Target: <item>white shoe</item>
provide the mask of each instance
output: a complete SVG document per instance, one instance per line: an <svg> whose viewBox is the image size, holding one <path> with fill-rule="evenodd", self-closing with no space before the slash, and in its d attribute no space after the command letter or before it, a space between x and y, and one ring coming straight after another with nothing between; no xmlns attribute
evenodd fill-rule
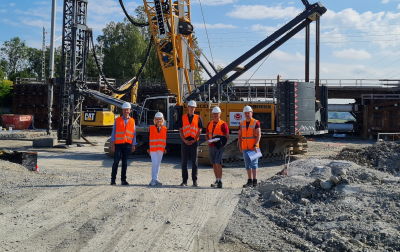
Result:
<svg viewBox="0 0 400 252"><path fill-rule="evenodd" d="M154 186L158 184L155 183L157 182L153 180L149 183L150 186Z"/></svg>
<svg viewBox="0 0 400 252"><path fill-rule="evenodd" d="M155 184L158 186L162 186L162 183L157 180L156 179Z"/></svg>

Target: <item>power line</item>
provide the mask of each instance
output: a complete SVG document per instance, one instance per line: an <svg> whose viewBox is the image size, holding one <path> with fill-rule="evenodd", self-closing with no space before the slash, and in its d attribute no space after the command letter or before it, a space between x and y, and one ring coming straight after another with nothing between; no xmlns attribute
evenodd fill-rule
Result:
<svg viewBox="0 0 400 252"><path fill-rule="evenodd" d="M354 76L362 72L363 71L364 71L374 65L387 58L392 55L396 52L400 50L400 49L396 49L398 50L394 51L388 55L387 55L381 59L372 64L356 73L351 76L352 77L350 77L346 79L350 79Z"/></svg>

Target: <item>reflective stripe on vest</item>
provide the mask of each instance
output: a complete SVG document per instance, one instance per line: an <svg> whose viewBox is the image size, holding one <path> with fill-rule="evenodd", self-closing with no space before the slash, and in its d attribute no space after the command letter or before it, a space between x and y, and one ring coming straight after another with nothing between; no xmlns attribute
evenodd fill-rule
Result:
<svg viewBox="0 0 400 252"><path fill-rule="evenodd" d="M116 125L115 140L115 144L123 144L125 143L132 144L134 136L134 128L135 122L133 118L129 118L129 119L126 125L125 124L124 120L122 117L118 117L117 119L116 117Z"/></svg>
<svg viewBox="0 0 400 252"><path fill-rule="evenodd" d="M189 124L189 119L187 114L182 116L182 121L183 125L182 129L184 137L186 138L191 136L194 139L196 139L197 134L199 130L198 125L199 119L199 115L195 114L194 115L191 124ZM199 140L199 137L197 137L197 140Z"/></svg>
<svg viewBox="0 0 400 252"><path fill-rule="evenodd" d="M156 125L152 125L154 126L150 126L149 131L150 135L149 136L149 148L150 152L154 152L159 150L163 152L165 151L167 134L167 128L164 126L162 126L160 132L158 132Z"/></svg>
<svg viewBox="0 0 400 252"><path fill-rule="evenodd" d="M246 149L253 150L254 150L254 146L256 142L257 138L256 130L255 128L257 121L253 117L252 120L251 119L248 129L246 126L246 120L245 120L240 123L241 133L241 144L242 150L248 150ZM259 148L259 144L257 144L257 148Z"/></svg>
<svg viewBox="0 0 400 252"><path fill-rule="evenodd" d="M222 126L225 122L223 120L219 120L219 121L215 127L213 132L214 123L213 121L209 123L208 128L208 139L212 139L215 136L224 136L224 134L221 129Z"/></svg>

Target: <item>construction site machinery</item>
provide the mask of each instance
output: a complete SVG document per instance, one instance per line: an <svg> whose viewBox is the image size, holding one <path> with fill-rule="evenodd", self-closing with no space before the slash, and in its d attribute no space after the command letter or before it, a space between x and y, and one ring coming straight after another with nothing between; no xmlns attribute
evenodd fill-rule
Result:
<svg viewBox="0 0 400 252"><path fill-rule="evenodd" d="M144 0L144 9L147 15L152 36L164 75L166 86L170 90L170 94L146 98L142 104L132 104L137 115L136 119L137 139L144 147L148 141L149 129L156 112L162 112L165 116L165 125L168 129L167 138L167 146L175 144L180 145L181 141L178 129L178 122L187 111L187 101L196 100L198 105L196 113L200 115L205 125L211 121L211 111L214 106L219 106L222 110L221 119L226 121L232 134L229 141L225 147L223 162L237 161L243 157L238 151L236 134L240 121L244 119L242 111L245 105L251 106L254 112L253 117L260 120L262 133L260 147L264 158L275 156L283 156L286 149L291 149L292 154L304 153L307 147L305 135L315 135L327 133L327 88L319 85L319 57L316 61L316 83L309 83L309 26L312 21L317 21L317 55L319 55L319 19L327 10L321 3L309 4L306 0L302 0L305 6L305 10L268 37L252 48L219 72L209 63L215 74L211 74L194 52L194 44L192 36L193 28L191 21L190 0L155 0L151 2ZM251 92L236 92L234 81L240 76L302 30L306 28L306 82L285 81L263 87L247 85L249 90L265 88L264 97L259 97ZM76 103L76 97L87 95L117 107L122 105L123 101L80 86L78 79L65 75L70 78L68 83L74 83L69 90L70 94L80 93L71 99ZM210 77L203 85L195 85L194 78L194 60L198 60ZM199 161L203 163L209 163L207 142L200 145ZM107 154L112 156L107 142L105 148ZM79 118L69 122L73 127ZM81 3L76 0L64 0L68 2ZM226 75L234 71L228 78L224 79ZM200 140L205 140L203 135Z"/></svg>

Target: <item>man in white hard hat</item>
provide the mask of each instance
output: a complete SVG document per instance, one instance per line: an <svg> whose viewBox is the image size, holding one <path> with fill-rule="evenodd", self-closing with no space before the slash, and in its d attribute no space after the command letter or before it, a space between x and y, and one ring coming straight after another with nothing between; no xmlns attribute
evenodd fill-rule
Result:
<svg viewBox="0 0 400 252"><path fill-rule="evenodd" d="M238 136L239 142L239 146L240 150L243 154L243 156L245 163L245 167L247 171L248 181L243 187L253 187L257 186L257 178L258 158L252 161L251 162L250 158L247 153L251 151L255 151L255 152L259 151L259 145L261 137L261 126L259 121L253 118L253 109L249 106L245 106L243 111L245 116L245 120L240 123Z"/></svg>
<svg viewBox="0 0 400 252"><path fill-rule="evenodd" d="M226 143L229 138L229 130L228 125L224 121L220 119L221 113L221 109L218 107L214 107L212 111L213 116L213 120L207 125L206 132L206 140L209 141L209 152L210 158L213 168L216 179L215 183L211 184L211 187L215 187L222 188L222 168L221 163L224 151L224 147ZM219 140L215 142L210 142L211 139L215 139L219 137Z"/></svg>
<svg viewBox="0 0 400 252"><path fill-rule="evenodd" d="M135 121L134 119L130 117L131 107L130 103L126 102L122 106L123 115L115 120L111 137L112 144L111 149L114 153L114 162L112 167L111 180L111 185L115 185L115 183L119 162L122 156L121 181L121 185L130 185L126 180L127 162L128 157L130 153L135 151L136 140Z"/></svg>
<svg viewBox="0 0 400 252"><path fill-rule="evenodd" d="M198 172L198 142L203 126L201 118L199 115L194 114L197 105L195 101L190 101L188 104L188 114L183 115L182 119L179 123L180 136L182 140L181 148L182 164L182 182L179 186L187 186L188 174L187 161L189 153L190 153L192 164L192 172L193 188L198 186L197 180Z"/></svg>

